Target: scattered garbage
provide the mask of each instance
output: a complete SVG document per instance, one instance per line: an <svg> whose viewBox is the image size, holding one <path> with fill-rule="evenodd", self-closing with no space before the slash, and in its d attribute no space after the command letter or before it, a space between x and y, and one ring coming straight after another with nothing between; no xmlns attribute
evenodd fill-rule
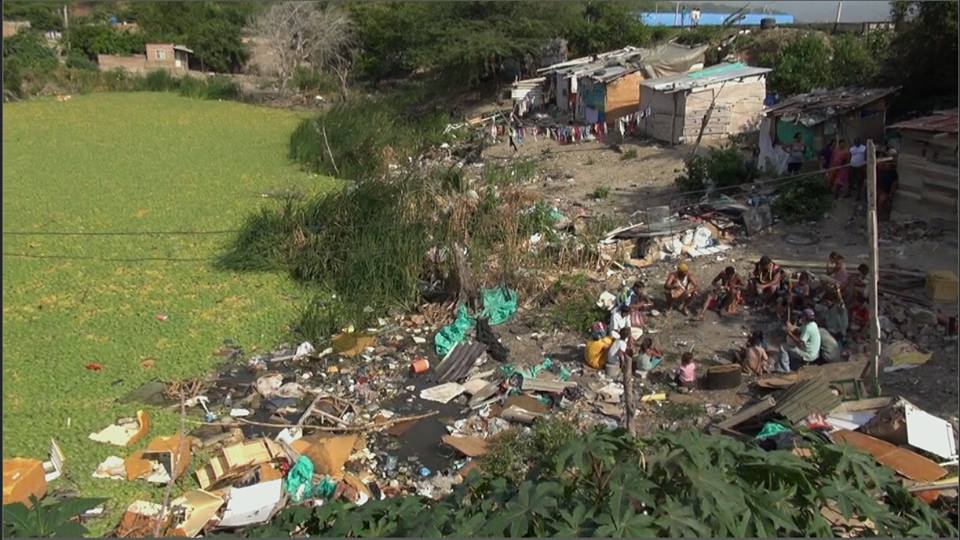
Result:
<svg viewBox="0 0 960 540"><path fill-rule="evenodd" d="M146 435L150 427L149 415L146 411L140 410L136 412L136 418L128 418L122 419L96 433L91 433L88 438L94 441L100 442L122 447L130 446L134 444Z"/></svg>

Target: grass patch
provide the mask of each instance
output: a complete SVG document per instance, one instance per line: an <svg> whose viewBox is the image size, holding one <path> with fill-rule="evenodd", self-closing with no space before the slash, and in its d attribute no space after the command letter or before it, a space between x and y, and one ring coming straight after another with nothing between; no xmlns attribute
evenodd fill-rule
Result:
<svg viewBox="0 0 960 540"><path fill-rule="evenodd" d="M697 419L706 414L705 405L698 403L681 403L665 401L659 410L660 415L670 422L689 421Z"/></svg>
<svg viewBox="0 0 960 540"><path fill-rule="evenodd" d="M632 160L637 158L638 154L636 149L631 149L622 153L619 159L622 161Z"/></svg>
<svg viewBox="0 0 960 540"><path fill-rule="evenodd" d="M489 453L481 459L482 473L487 476L504 478L513 483L520 483L530 470L531 465L544 457L553 455L578 434L572 423L557 415L539 418L530 430L511 429L498 436L491 446Z"/></svg>
<svg viewBox="0 0 960 540"><path fill-rule="evenodd" d="M579 334L585 334L594 322L599 321L606 323L608 316L604 311L595 305L601 291L601 286L591 282L585 274L579 273L563 276L554 283L550 287L541 297L540 304L543 308L543 317L537 321L542 329L570 331Z"/></svg>
<svg viewBox="0 0 960 540"><path fill-rule="evenodd" d="M110 497L105 518L90 523L92 533L100 536L116 523L126 505L138 498L161 503L163 489L146 483L91 479L91 473L108 454L126 456L137 448L119 449L89 441L86 437L121 416L132 416L138 406L117 404L114 400L151 379L171 380L207 374L220 359L211 355L230 337L249 351L271 348L289 335L287 325L296 318L305 294L287 275L262 272L239 274L216 269L208 261L221 252L230 235L178 236L14 236L11 231L149 231L234 229L262 204L261 194L272 189L289 188L308 193L331 187L331 181L306 175L284 158L288 137L301 117L289 112L235 103L192 100L170 93L100 94L60 102L44 100L4 104L3 217L5 253L126 259L157 258L202 259L196 262L148 261L139 262L3 257L4 314L3 455L45 459L50 437L55 437L67 456L67 477L51 484L51 488L76 486L84 497ZM147 439L176 432L177 416L151 408L154 424ZM155 368L142 369L139 362L154 357ZM101 363L102 372L84 370L89 362ZM203 464L203 457L196 455L190 469ZM159 312L169 316L165 323L154 319Z"/></svg>
<svg viewBox="0 0 960 540"><path fill-rule="evenodd" d="M611 189L607 186L602 186L597 188L589 195L596 200L600 200L608 198Z"/></svg>

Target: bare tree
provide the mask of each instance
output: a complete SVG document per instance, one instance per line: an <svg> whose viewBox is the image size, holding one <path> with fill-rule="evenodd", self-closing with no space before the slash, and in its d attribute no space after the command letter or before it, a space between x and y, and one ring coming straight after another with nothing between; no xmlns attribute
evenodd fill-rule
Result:
<svg viewBox="0 0 960 540"><path fill-rule="evenodd" d="M342 94L346 95L346 83L352 63L352 52L355 42L354 26L347 12L336 6L329 5L319 6L313 2L284 2L271 5L254 21L254 29L257 35L267 43L274 53L277 73L282 91L286 90L297 68L303 66L322 72L329 71L336 75L340 84Z"/></svg>

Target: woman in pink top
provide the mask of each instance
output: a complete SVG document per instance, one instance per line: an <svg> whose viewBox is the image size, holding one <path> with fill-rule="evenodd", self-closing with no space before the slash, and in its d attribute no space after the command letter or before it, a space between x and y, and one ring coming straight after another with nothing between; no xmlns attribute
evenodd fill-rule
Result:
<svg viewBox="0 0 960 540"><path fill-rule="evenodd" d="M843 167L835 170L831 170L828 174L828 185L833 193L835 199L837 199L848 190L849 167L845 166L849 164L851 155L844 139L840 139L836 147L832 153L830 167L833 169Z"/></svg>
<svg viewBox="0 0 960 540"><path fill-rule="evenodd" d="M683 388L693 388L695 385L697 380L696 375L697 366L693 358L693 354L690 352L684 352L681 358L681 364L676 371L676 383Z"/></svg>

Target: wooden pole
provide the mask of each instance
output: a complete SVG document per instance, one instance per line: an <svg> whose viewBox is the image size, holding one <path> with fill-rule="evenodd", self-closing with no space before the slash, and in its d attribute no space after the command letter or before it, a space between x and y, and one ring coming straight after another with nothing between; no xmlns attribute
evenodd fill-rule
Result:
<svg viewBox="0 0 960 540"><path fill-rule="evenodd" d="M837 9L835 23L833 30L833 34L837 32L841 17L842 5L842 0L838 0L837 5Z"/></svg>
<svg viewBox="0 0 960 540"><path fill-rule="evenodd" d="M879 388L879 366L881 349L878 307L878 288L879 262L877 212L877 192L876 146L870 138L867 142L867 188L868 202L867 223L870 258L870 276L868 286L870 318L870 352L874 365L874 382Z"/></svg>
<svg viewBox="0 0 960 540"><path fill-rule="evenodd" d="M633 408L633 391L632 384L633 358L630 350L626 355L622 367L623 372L624 396L625 427L630 435L634 435L633 424L634 411ZM630 331L629 326L626 331Z"/></svg>

